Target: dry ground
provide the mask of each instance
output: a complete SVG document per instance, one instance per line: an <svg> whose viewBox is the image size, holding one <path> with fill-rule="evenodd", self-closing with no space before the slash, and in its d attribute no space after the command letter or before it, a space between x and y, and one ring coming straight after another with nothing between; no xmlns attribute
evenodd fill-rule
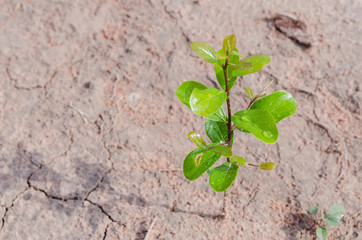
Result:
<svg viewBox="0 0 362 240"><path fill-rule="evenodd" d="M305 214L309 205L317 205L324 209L336 202L344 205L346 213L341 225L332 231L330 239L361 239L361 147L362 9L362 1L313 0L295 1L280 0L230 1L129 0L75 1L2 0L0 6L0 214L0 239L65 239L167 239L202 239L285 240L314 239L309 229L313 223ZM294 95L299 104L296 114L279 124L280 135L277 145L265 144L246 134L236 133L234 152L252 162L274 161L277 165L276 171L265 172L250 168L241 170L226 199L226 218L220 218L225 195L211 191L206 175L194 182L187 181L180 170L184 158L195 146L186 138L189 131L203 132L203 119L194 115L175 97L174 90L185 80L198 80L212 88L216 82L212 65L201 61L189 47L190 41L203 40L220 49L223 36L234 32L238 39L237 46L243 55L268 54L273 60L263 71L238 80L232 96L232 112L248 104L242 97L242 87L246 86L257 90L270 79L275 80L270 90L285 89ZM307 25L307 32L314 40L312 47L306 48L277 30L271 19L278 13L292 14Z"/></svg>

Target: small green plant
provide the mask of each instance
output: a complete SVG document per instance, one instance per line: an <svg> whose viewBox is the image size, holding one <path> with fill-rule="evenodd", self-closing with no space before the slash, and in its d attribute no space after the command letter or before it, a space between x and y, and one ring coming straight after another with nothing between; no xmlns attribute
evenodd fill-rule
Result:
<svg viewBox="0 0 362 240"><path fill-rule="evenodd" d="M316 235L319 240L327 240L328 234L328 228L330 228L334 226L338 226L340 221L344 215L344 209L343 205L335 204L331 206L330 207L327 214L324 214L323 218L317 219L316 218L317 226L316 231ZM314 206L310 206L309 209L309 213L313 215L313 216L317 216L318 212L318 207Z"/></svg>
<svg viewBox="0 0 362 240"><path fill-rule="evenodd" d="M246 133L250 133L262 141L271 144L276 142L278 138L278 129L276 124L283 119L294 114L297 107L295 99L285 91L276 91L267 96L265 92L272 82L267 83L258 94L254 95L253 90L247 87L243 87L250 100L245 110L240 110L232 116L230 100L230 91L233 87L238 77L259 71L270 62L270 57L262 55L254 55L244 59L236 47L236 35L227 35L223 41L223 47L217 53L208 43L199 41L191 43L191 48L204 60L213 64L217 80L222 90L215 88L209 88L199 82L187 81L181 84L176 91L177 97L196 114L207 118L205 125L205 131L212 144L207 144L201 135L195 132L189 132L188 137L199 147L187 155L183 164L183 172L186 178L192 181L197 179L207 171L209 178L209 183L215 191L222 192L229 188L236 178L239 168L243 166L251 166L266 170L271 170L276 167L272 161L259 164L247 163L244 158L233 154L232 148L235 129ZM212 167L223 155L227 160L219 166ZM222 107L226 101L227 117Z"/></svg>

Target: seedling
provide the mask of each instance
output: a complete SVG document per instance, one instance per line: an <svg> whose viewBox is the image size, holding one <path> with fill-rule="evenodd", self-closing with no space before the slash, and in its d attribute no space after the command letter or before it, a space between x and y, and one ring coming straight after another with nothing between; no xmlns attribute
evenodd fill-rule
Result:
<svg viewBox="0 0 362 240"><path fill-rule="evenodd" d="M283 119L294 114L297 107L296 100L287 91L276 91L267 96L265 92L272 82L267 83L258 94L254 95L253 90L247 87L243 87L250 100L245 110L240 110L233 115L231 111L230 92L238 77L253 73L262 70L265 65L269 64L270 57L262 55L254 55L244 59L236 47L236 35L227 35L223 41L223 47L216 53L211 46L205 42L198 41L191 43L191 48L205 61L213 64L217 80L222 90L215 88L209 88L199 82L187 81L181 84L176 91L177 97L196 114L207 118L205 124L205 131L212 144L207 144L201 135L195 132L191 132L187 135L198 147L187 155L183 164L183 172L186 178L192 181L197 179L207 171L209 178L209 183L215 191L222 192L229 188L236 178L240 166L250 166L266 170L271 170L275 168L274 162L266 162L259 164L247 163L243 157L235 155L232 150L234 134L236 129L245 133L250 133L262 141L272 144L278 140L278 129L276 124ZM226 161L219 166L212 167L222 157L226 157ZM226 101L227 117L222 107Z"/></svg>
<svg viewBox="0 0 362 240"><path fill-rule="evenodd" d="M338 226L340 221L344 215L344 210L343 206L338 204L335 204L331 206L330 207L327 214L324 214L323 218L317 219L316 222L317 222L316 235L319 240L327 240L328 234L328 229L334 226ZM314 206L310 206L309 209L309 213L313 215L313 216L317 216L318 212L318 207Z"/></svg>

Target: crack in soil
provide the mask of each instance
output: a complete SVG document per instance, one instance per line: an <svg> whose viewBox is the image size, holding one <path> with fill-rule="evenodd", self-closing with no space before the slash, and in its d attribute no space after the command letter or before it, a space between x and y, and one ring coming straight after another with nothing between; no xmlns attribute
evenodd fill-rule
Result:
<svg viewBox="0 0 362 240"><path fill-rule="evenodd" d="M174 204L170 207L168 207L168 210L172 213L181 213L185 214L196 215L202 218L204 218L216 220L221 220L225 219L225 215L224 213L220 214L210 214L204 213L197 211L188 211L180 209L176 207L176 200L172 203ZM160 206L163 207L165 206Z"/></svg>
<svg viewBox="0 0 362 240"><path fill-rule="evenodd" d="M26 192L29 188L30 187L27 187L19 193L13 198L10 206L2 206L5 207L5 211L3 217L2 216L2 221L0 229L0 233L5 225L5 219L8 212L14 205L14 203L19 196Z"/></svg>
<svg viewBox="0 0 362 240"><path fill-rule="evenodd" d="M57 73L57 70L53 73L48 81L43 85L38 85L38 84L34 86L30 87L26 87L18 86L17 83L17 79L13 78L10 73L9 68L10 63L11 59L10 58L8 65L5 70L8 77L11 82L13 82L13 87L18 90L24 90L29 91L37 89L43 89L45 98L47 98L47 93L48 95L47 89L47 85L50 84Z"/></svg>
<svg viewBox="0 0 362 240"><path fill-rule="evenodd" d="M189 45L191 44L191 40L187 33L186 33L184 29L180 24L179 26L178 19L179 18L174 17L171 12L167 10L167 6L164 2L163 0L161 2L161 3L163 7L164 12L168 15L171 20L175 21L176 25L180 30L182 34L182 35L185 39L186 43ZM179 17L182 18L182 16ZM179 14L181 15L180 12Z"/></svg>
<svg viewBox="0 0 362 240"><path fill-rule="evenodd" d="M298 110L303 114L300 114L306 121L311 123L315 126L320 128L324 130L329 138L331 139L331 143L325 151L328 154L334 152L338 153L341 155L337 158L339 162L341 157L344 157L341 169L336 180L335 179L334 184L338 186L338 184L345 173L348 162L348 150L342 137L337 132L332 130L328 127L316 120L310 117L301 110ZM339 142L342 146L344 150L339 150L334 148L333 144L337 145ZM313 196L319 191L318 187L315 192L311 195ZM334 137L333 138L331 133L332 133L338 138L337 141ZM333 184L333 183L330 183L329 186ZM333 151L330 150L333 149Z"/></svg>
<svg viewBox="0 0 362 240"><path fill-rule="evenodd" d="M30 183L30 179L31 177L35 172L29 175L27 183L28 183L28 187L23 192L30 188L34 189L35 191L42 192L47 198L65 202L70 201L82 201L82 202L86 201L95 206L99 208L103 214L107 216L109 220L118 224L118 223L110 214L105 211L103 207L99 204L95 203L92 201L86 198L72 197L68 198L64 198L56 196L49 194L44 190L31 185Z"/></svg>
<svg viewBox="0 0 362 240"><path fill-rule="evenodd" d="M167 6L164 2L163 0L161 2L161 3L163 7L163 11L172 19L176 20L177 23L177 18L173 16L171 12L167 10Z"/></svg>
<svg viewBox="0 0 362 240"><path fill-rule="evenodd" d="M86 193L85 197L83 198L84 200L88 199L89 195L93 192L103 183L105 176L111 172L113 169L115 172L114 165L112 159L112 154L111 149L108 148L105 141L104 136L105 135L103 131L102 125L100 125L97 121L93 121L96 126L99 132L102 136L101 139L103 144L103 148L107 151L108 156L107 159L111 164L111 168L110 168L103 173L101 178L100 179L97 183L96 186ZM114 118L112 122L112 127L110 131L113 131L114 122ZM102 121L103 119L103 118L101 114L99 116Z"/></svg>
<svg viewBox="0 0 362 240"><path fill-rule="evenodd" d="M99 124L97 120L93 122L96 126L99 132L100 135L101 133L101 139L103 144L103 148L106 150L108 155L107 160L111 163L111 167L107 172L107 173L111 171L111 170L115 170L114 168L114 164L112 160L112 153L111 149L107 146L105 138L105 134L103 128L102 129L102 124ZM115 118L112 117L112 126L109 132L114 132L114 124ZM103 121L104 121L102 116L103 115L99 114L99 118ZM116 135L115 132L114 134Z"/></svg>
<svg viewBox="0 0 362 240"><path fill-rule="evenodd" d="M96 190L103 182L106 175L106 174L110 173L113 169L111 168L109 169L108 170L104 172L102 176L96 184L96 186L89 190L82 199L84 200L88 198L90 194Z"/></svg>
<svg viewBox="0 0 362 240"><path fill-rule="evenodd" d="M105 240L107 236L108 230L109 227L111 223L109 223L108 225L107 223L106 229L105 227L103 238L101 239Z"/></svg>
<svg viewBox="0 0 362 240"><path fill-rule="evenodd" d="M260 190L259 187L259 183L255 189L252 194L254 195L249 199L249 200L246 205L243 206L243 214L242 216L244 219L245 213L246 208L251 204L251 203L255 198L257 194L258 194Z"/></svg>
<svg viewBox="0 0 362 240"><path fill-rule="evenodd" d="M176 208L172 209L174 210L170 210L170 212L177 213L181 213L185 214L196 215L202 218L204 218L216 220L221 220L225 219L225 215L223 214L209 214L196 211L187 211Z"/></svg>
<svg viewBox="0 0 362 240"><path fill-rule="evenodd" d="M108 217L108 219L115 223L120 224L107 212L106 212L102 206L102 205L99 204L92 201L88 199L83 200L86 201L95 206L99 208L102 212L104 214Z"/></svg>
<svg viewBox="0 0 362 240"><path fill-rule="evenodd" d="M47 86L52 83L52 82L54 78L58 72L59 71L55 70L50 79L45 83L43 87L44 93L45 98L48 99L48 93Z"/></svg>
<svg viewBox="0 0 362 240"><path fill-rule="evenodd" d="M35 186L31 184L31 180L32 176L41 170L45 165L41 164L37 165L31 161L30 162L38 167L38 169L30 174L27 179L27 187L23 192L30 188L34 189L35 191L42 192L47 198L65 202L70 201L87 201L93 205L98 207L104 215L105 214L112 222L116 222L111 216L111 215L107 213L101 205L93 202L88 199L89 195L98 188L101 183L103 182L105 175L114 170L113 166L113 162L111 162L113 167L104 172L102 176L98 181L96 184L96 186L91 189L87 192L83 198L79 197L68 197L66 198L53 195L46 192L45 190ZM61 154L53 159L50 163L54 161L55 159L68 154L73 143L74 143L73 136L72 132L70 130L70 143L65 151ZM107 150L108 154L108 160L112 161L111 160L111 152L106 146L105 141L103 141L105 149ZM6 209L5 216L7 211ZM5 215L3 218L4 223L4 219Z"/></svg>

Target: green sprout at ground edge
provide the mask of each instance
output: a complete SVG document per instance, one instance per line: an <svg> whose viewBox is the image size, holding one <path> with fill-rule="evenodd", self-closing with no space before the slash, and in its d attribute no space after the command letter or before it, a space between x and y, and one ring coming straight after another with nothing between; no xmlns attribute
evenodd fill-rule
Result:
<svg viewBox="0 0 362 240"><path fill-rule="evenodd" d="M317 218L318 216L318 207L314 206L310 206L309 209L309 213L314 216L316 217L317 226L315 231L316 235L319 240L327 240L328 235L328 231L331 227L338 226L345 213L344 208L342 205L338 204L334 204L328 209L328 213L324 214L323 217L321 217Z"/></svg>

